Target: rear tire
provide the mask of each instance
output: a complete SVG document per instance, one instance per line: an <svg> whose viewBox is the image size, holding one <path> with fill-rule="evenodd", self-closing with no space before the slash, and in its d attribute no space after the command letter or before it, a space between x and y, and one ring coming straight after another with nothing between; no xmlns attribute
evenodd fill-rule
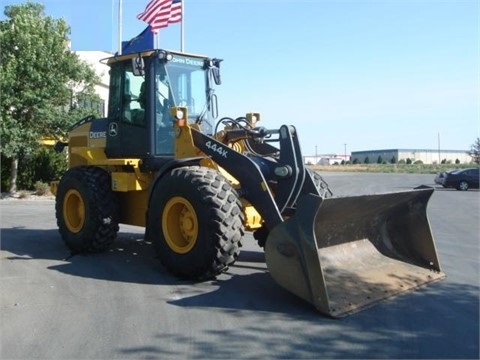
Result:
<svg viewBox="0 0 480 360"><path fill-rule="evenodd" d="M111 191L109 174L101 168L82 166L69 169L64 175L59 183L56 198L56 213L57 223L62 239L73 253L88 252L98 252L103 251L109 247L115 239L119 229L117 211L118 207L115 194Z"/></svg>
<svg viewBox="0 0 480 360"><path fill-rule="evenodd" d="M457 187L457 190L463 191L467 191L469 187L468 182L466 181L460 181Z"/></svg>
<svg viewBox="0 0 480 360"><path fill-rule="evenodd" d="M328 198L332 197L333 194L327 183L322 177L320 174L315 171L312 170L307 168L307 171L312 177L314 184L322 198Z"/></svg>
<svg viewBox="0 0 480 360"><path fill-rule="evenodd" d="M331 198L333 194L329 187L327 183L320 174L313 170L306 167L307 175L311 176L314 185L318 193L318 195L324 199L327 198ZM269 234L269 230L264 225L253 232L253 236L257 241L258 245L262 248L264 248Z"/></svg>
<svg viewBox="0 0 480 360"><path fill-rule="evenodd" d="M147 220L147 230L148 238L154 243L161 261L167 270L177 276L194 280L205 280L213 278L225 270L234 263L240 253L241 239L244 235L243 214L237 193L224 178L217 171L203 167L194 166L178 168L173 170L160 179L151 196Z"/></svg>

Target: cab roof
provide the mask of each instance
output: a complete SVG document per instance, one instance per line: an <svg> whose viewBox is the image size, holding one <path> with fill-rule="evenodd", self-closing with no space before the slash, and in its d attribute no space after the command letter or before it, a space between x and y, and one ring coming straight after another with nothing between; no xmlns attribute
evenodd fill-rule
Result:
<svg viewBox="0 0 480 360"><path fill-rule="evenodd" d="M120 55L116 54L114 56L106 58L100 60L100 62L109 65L126 60L132 59L139 56L144 57L150 57L163 51L164 52L175 55L194 57L201 59L208 59L208 57L203 55L194 54L162 49L152 49L150 50L146 50L141 52L137 52L125 54Z"/></svg>

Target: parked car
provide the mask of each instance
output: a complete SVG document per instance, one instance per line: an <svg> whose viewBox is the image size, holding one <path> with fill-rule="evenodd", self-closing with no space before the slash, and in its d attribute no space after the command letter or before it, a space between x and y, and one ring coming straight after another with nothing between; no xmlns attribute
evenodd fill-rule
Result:
<svg viewBox="0 0 480 360"><path fill-rule="evenodd" d="M446 171L437 173L434 179L435 184L442 185L443 187L444 178L445 180L445 175L454 171L456 171L459 169L454 169L452 170Z"/></svg>
<svg viewBox="0 0 480 360"><path fill-rule="evenodd" d="M439 185L443 185L443 182L446 172L441 172L437 173L434 179L434 183Z"/></svg>
<svg viewBox="0 0 480 360"><path fill-rule="evenodd" d="M479 174L479 168L470 168L466 169L461 169L454 171L445 173L443 177L443 181L442 185L447 188L455 188L458 190L466 191L470 188L479 188L480 179Z"/></svg>

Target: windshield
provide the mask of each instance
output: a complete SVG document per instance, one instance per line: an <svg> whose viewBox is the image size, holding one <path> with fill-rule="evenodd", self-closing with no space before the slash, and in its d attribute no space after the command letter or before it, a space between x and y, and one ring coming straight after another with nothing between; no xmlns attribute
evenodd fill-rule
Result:
<svg viewBox="0 0 480 360"><path fill-rule="evenodd" d="M204 59L196 57L173 54L172 59L168 61L162 60L157 64L155 72L156 104L155 103L156 123L157 134L156 139L157 145L156 154L169 154L173 153L173 136L169 133L173 130L171 126L173 119L170 114L171 107L178 106L182 106L188 108L188 123L199 123L202 132L208 134L212 134L213 128L211 117L210 104L208 94L213 91L209 88L208 71L204 66Z"/></svg>
<svg viewBox="0 0 480 360"><path fill-rule="evenodd" d="M168 102L169 106L185 106L188 110L189 123L192 123L201 120L202 132L211 133L211 126L208 95L209 89L208 82L207 71L204 67L204 59L190 56L172 54L173 58L158 69L158 75L157 88L159 99L161 104Z"/></svg>

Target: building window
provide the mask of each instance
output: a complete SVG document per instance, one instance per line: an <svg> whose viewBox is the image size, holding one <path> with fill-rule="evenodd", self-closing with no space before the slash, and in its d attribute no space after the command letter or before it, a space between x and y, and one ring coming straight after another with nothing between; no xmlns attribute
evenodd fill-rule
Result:
<svg viewBox="0 0 480 360"><path fill-rule="evenodd" d="M105 117L105 101L101 99L97 99L93 100L85 97L79 96L77 100L77 107L80 108L89 109L93 110L97 112L103 117Z"/></svg>

